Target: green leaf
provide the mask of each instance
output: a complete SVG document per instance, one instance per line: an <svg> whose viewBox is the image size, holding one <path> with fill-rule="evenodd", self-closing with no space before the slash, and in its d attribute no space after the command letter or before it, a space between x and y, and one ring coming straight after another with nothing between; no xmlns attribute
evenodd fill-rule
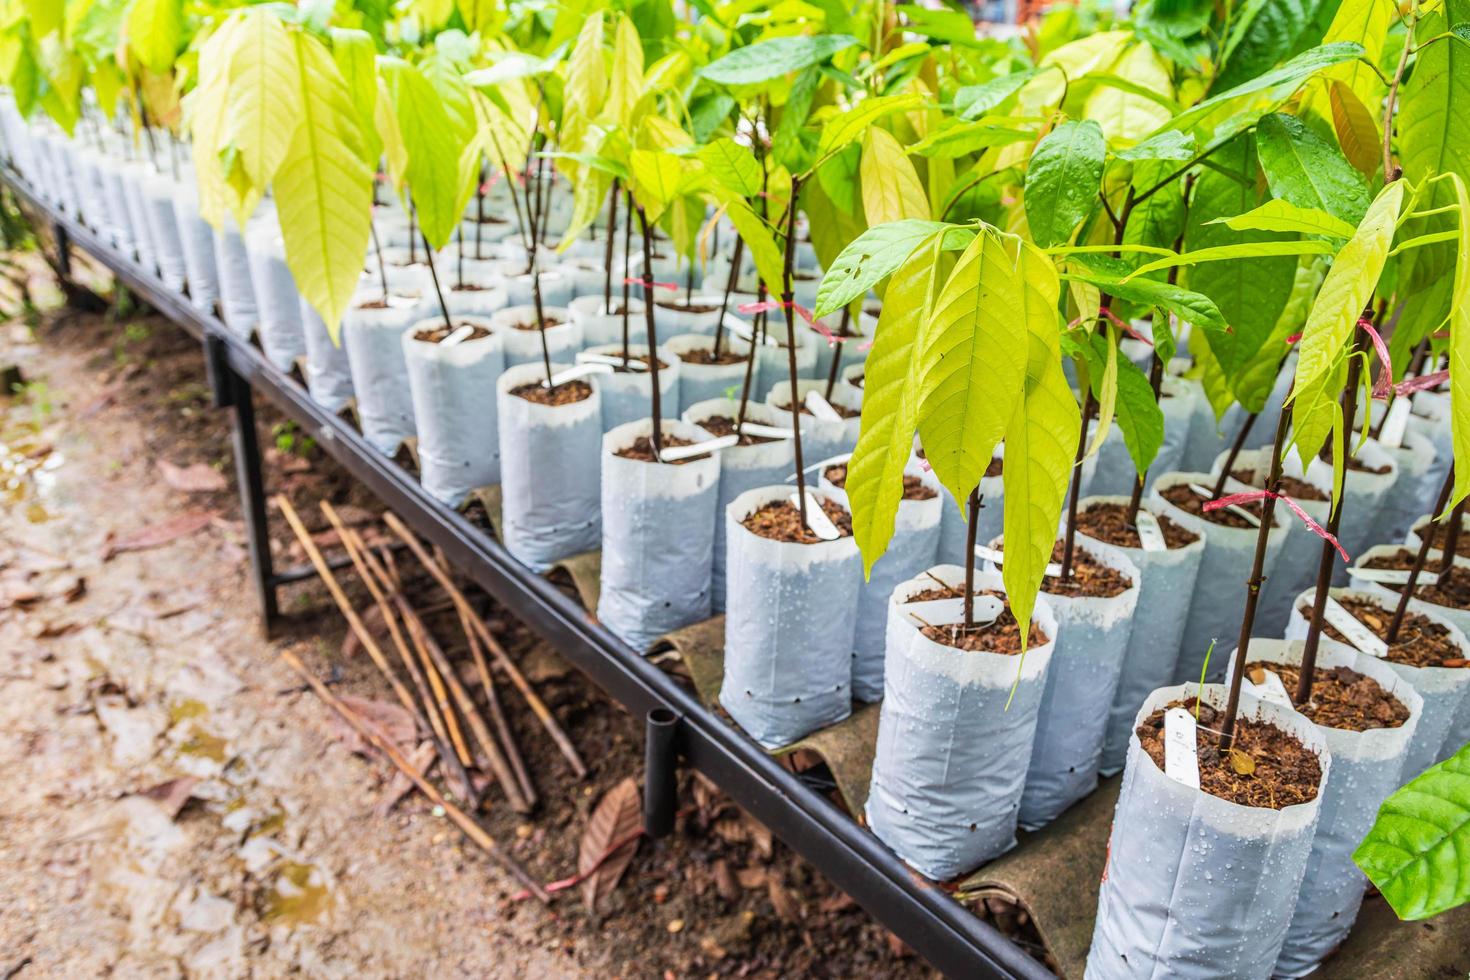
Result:
<svg viewBox="0 0 1470 980"><path fill-rule="evenodd" d="M1262 117L1257 126L1257 150L1260 163L1273 195L1301 208L1315 208L1355 225L1362 217L1370 201L1370 195L1364 178L1338 149L1318 136L1294 117L1278 112Z"/></svg>
<svg viewBox="0 0 1470 980"><path fill-rule="evenodd" d="M365 31L333 27L330 32L333 56L350 94L357 116L361 137L360 145L364 159L374 170L382 153L382 143L376 130L375 117L378 91L376 69L376 49L371 36Z"/></svg>
<svg viewBox="0 0 1470 980"><path fill-rule="evenodd" d="M745 244L745 249L752 259L759 277L767 286L768 291L779 291L783 276L783 256L768 226L750 207L744 200L731 197L722 201L726 208L726 215Z"/></svg>
<svg viewBox="0 0 1470 980"><path fill-rule="evenodd" d="M183 14L181 0L135 0L127 16L126 27L129 47L142 65L152 71L162 73L170 71L183 39ZM58 9L62 5L56 0L55 4Z"/></svg>
<svg viewBox="0 0 1470 980"><path fill-rule="evenodd" d="M697 154L709 173L725 190L744 198L750 198L759 193L761 185L761 170L750 149L729 138L720 138L701 148Z"/></svg>
<svg viewBox="0 0 1470 980"><path fill-rule="evenodd" d="M1303 391L1334 368L1343 358L1357 321L1376 289L1395 229L1404 193L1404 184L1396 181L1385 188L1371 205L1356 233L1337 254L1308 317L1300 343L1295 378L1297 391Z"/></svg>
<svg viewBox="0 0 1470 980"><path fill-rule="evenodd" d="M301 114L296 53L292 40L276 13L268 7L253 7L240 14L240 27L234 34L229 66L223 141L236 149L240 166L253 185L260 190L268 185L287 153ZM249 215L236 215L242 226Z"/></svg>
<svg viewBox="0 0 1470 980"><path fill-rule="evenodd" d="M866 295L869 289L899 268L917 248L931 236L945 227L942 223L924 220L904 220L876 226L865 231L845 248L826 271L818 288L814 313L818 317L823 317Z"/></svg>
<svg viewBox="0 0 1470 980"><path fill-rule="evenodd" d="M1224 68L1213 83L1222 90L1248 80L1282 61L1300 47L1300 38L1311 29L1323 0L1254 0L1237 8ZM1316 43L1320 38L1320 27L1315 38L1309 38L1309 43Z"/></svg>
<svg viewBox="0 0 1470 980"><path fill-rule="evenodd" d="M302 119L272 184L288 262L300 293L321 317L336 343L340 321L356 288L370 236L373 171L363 158L357 113L347 85L328 50L310 34L298 31L293 36Z"/></svg>
<svg viewBox="0 0 1470 980"><path fill-rule="evenodd" d="M1356 232L1356 226L1315 207L1299 207L1281 199L1272 199L1259 207L1240 215L1210 219L1205 224L1222 224L1233 230L1242 231L1250 230L1325 235L1342 239L1351 238Z"/></svg>
<svg viewBox="0 0 1470 980"><path fill-rule="evenodd" d="M946 119L939 128L909 148L909 153L929 158L952 159L978 152L991 147L1004 146L1033 139L1035 134L1029 131L993 124L983 120L974 122L958 122Z"/></svg>
<svg viewBox="0 0 1470 980"><path fill-rule="evenodd" d="M631 166L632 190L637 201L645 210L649 221L655 222L678 194L685 167L680 158L666 151L635 149L631 153Z"/></svg>
<svg viewBox="0 0 1470 980"><path fill-rule="evenodd" d="M394 118L407 156L406 178L422 233L433 248L443 248L459 225L461 133L452 119L436 87L414 66L397 58L383 58L380 64Z"/></svg>
<svg viewBox="0 0 1470 980"><path fill-rule="evenodd" d="M1015 328L1024 321L1024 285L1004 241L995 230L983 227L962 255L935 303L920 355L923 380L920 392L919 429L923 446L937 478L957 500L964 500L983 476L1020 400L1027 367L1027 338Z"/></svg>
<svg viewBox="0 0 1470 980"><path fill-rule="evenodd" d="M1216 304L1207 296L1176 285L1145 278L1123 280L1122 276L1098 272L1079 264L1079 269L1062 277L1066 280L1076 280L1086 282L1115 297L1153 307L1159 307L1200 328L1220 332L1226 329L1227 323ZM1087 262L1096 262L1095 257L1088 256Z"/></svg>
<svg viewBox="0 0 1470 980"><path fill-rule="evenodd" d="M928 198L915 170L897 139L885 130L873 127L865 133L860 164L860 179L864 209L870 226L908 219L930 218Z"/></svg>
<svg viewBox="0 0 1470 980"><path fill-rule="evenodd" d="M1135 205L1124 231L1123 245L1164 249L1161 254L1171 254L1183 231L1185 215L1182 181L1172 180L1141 201L1135 196ZM1145 161L1135 166L1132 183L1136 194L1153 186L1168 177L1172 164L1164 161ZM1128 264L1134 269L1148 260L1140 257L1136 260L1127 257Z"/></svg>
<svg viewBox="0 0 1470 980"><path fill-rule="evenodd" d="M1007 465L1002 473L1005 502L1002 522L1007 555L1002 572L1011 609L1019 624L1024 649L1037 594L1051 555L1080 437L1080 412L1060 363L1058 306L1060 287L1052 261L1023 242L1017 261L1022 286L1019 321L1026 327L1026 357L1023 385L1005 431Z"/></svg>
<svg viewBox="0 0 1470 980"><path fill-rule="evenodd" d="M887 549L902 494L903 472L910 456L918 417L922 343L921 338L930 319L928 315L943 281L943 234L935 230L921 240L892 277L866 364L864 380L863 418L856 446L849 462L846 489L852 512L854 537L862 553L867 573Z"/></svg>
<svg viewBox="0 0 1470 980"><path fill-rule="evenodd" d="M485 34L504 20L502 5L496 0L455 0L468 31Z"/></svg>
<svg viewBox="0 0 1470 980"><path fill-rule="evenodd" d="M563 96L569 112L573 107L586 118L596 117L607 94L608 81L603 49L604 39L604 15L599 9L587 19L580 30L568 62Z"/></svg>
<svg viewBox="0 0 1470 980"><path fill-rule="evenodd" d="M1425 919L1470 901L1470 770L1470 745L1465 745L1452 757L1430 768L1388 797L1379 809L1374 825L1353 854L1354 862L1383 894L1400 918L1408 921Z"/></svg>
<svg viewBox="0 0 1470 980"><path fill-rule="evenodd" d="M1133 271L1132 276L1142 276L1154 271L1179 266L1189 266L1205 263L1279 256L1292 256L1312 254L1332 254L1335 250L1331 244L1318 240L1307 240L1250 242L1193 250L1150 262Z"/></svg>
<svg viewBox="0 0 1470 980"><path fill-rule="evenodd" d="M961 119L970 120L977 119L1006 101L1031 79L1037 75L1041 69L1028 69L1012 74L1000 76L980 84L965 86L957 90L953 99L955 112Z"/></svg>
<svg viewBox="0 0 1470 980"><path fill-rule="evenodd" d="M827 119L823 126L816 153L819 158L835 153L862 137L864 132L879 119L894 112L905 112L923 105L925 100L918 92L867 98L845 112Z"/></svg>
<svg viewBox="0 0 1470 980"><path fill-rule="evenodd" d="M1164 436L1164 416L1147 377L1139 367L1126 358L1120 358L1117 382L1116 407L1116 420L1126 447L1139 475L1144 476L1162 447Z"/></svg>
<svg viewBox="0 0 1470 980"><path fill-rule="evenodd" d="M1106 145L1101 127L1094 121L1067 121L1056 127L1039 142L1030 159L1024 181L1024 207L1033 240L1043 248L1068 241L1076 228L1097 203L1106 152Z"/></svg>
<svg viewBox="0 0 1470 980"><path fill-rule="evenodd" d="M1452 417L1452 442L1456 476L1454 491L1447 507L1452 508L1470 492L1470 197L1467 193L1466 182L1457 174L1452 172L1447 176L1457 200L1460 237L1458 242L1451 303L1449 358Z"/></svg>
<svg viewBox="0 0 1470 980"><path fill-rule="evenodd" d="M699 73L707 80L722 85L749 85L758 84L823 62L835 53L858 43L856 38L845 35L827 35L779 37L738 48L705 66Z"/></svg>
<svg viewBox="0 0 1470 980"><path fill-rule="evenodd" d="M1191 160L1195 155L1195 139L1193 135L1175 130L1165 130L1130 147L1117 151L1115 155L1119 159L1134 162L1157 160L1162 161L1185 162Z"/></svg>

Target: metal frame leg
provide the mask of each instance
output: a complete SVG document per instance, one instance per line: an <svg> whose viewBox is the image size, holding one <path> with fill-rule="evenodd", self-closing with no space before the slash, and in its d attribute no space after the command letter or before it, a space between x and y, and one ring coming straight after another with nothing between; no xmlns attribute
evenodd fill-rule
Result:
<svg viewBox="0 0 1470 980"><path fill-rule="evenodd" d="M57 223L52 228L57 254L57 272L64 285L71 286L72 274L72 266L70 250L70 238L69 233L64 225Z"/></svg>
<svg viewBox="0 0 1470 980"><path fill-rule="evenodd" d="M253 394L249 385L227 365L211 359L212 369L224 372L220 380L230 387L229 404L233 406L233 438L237 480L245 523L252 570L255 581L264 629L268 635L280 615L277 593L278 583L275 576L270 548L269 529L261 454L256 431Z"/></svg>

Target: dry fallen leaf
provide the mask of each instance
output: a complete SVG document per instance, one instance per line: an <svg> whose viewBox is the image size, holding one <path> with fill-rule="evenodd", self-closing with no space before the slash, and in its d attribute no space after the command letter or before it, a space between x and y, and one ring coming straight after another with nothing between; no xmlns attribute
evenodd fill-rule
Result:
<svg viewBox="0 0 1470 980"><path fill-rule="evenodd" d="M342 695L341 699L362 721L368 728L391 743L397 745L413 745L417 732L414 717L405 708L398 704L362 698L350 695ZM334 734L353 752L364 755L369 753L371 745L352 728L334 714L329 718Z"/></svg>
<svg viewBox="0 0 1470 980"><path fill-rule="evenodd" d="M165 483L177 490L188 493L214 492L226 489L227 481L221 473L204 463L196 463L183 467L178 466L166 460L159 460L157 464Z"/></svg>
<svg viewBox="0 0 1470 980"><path fill-rule="evenodd" d="M152 800L160 805L171 819L175 819L191 797L192 791L199 781L196 777L186 776L167 781L139 792L136 795Z"/></svg>
<svg viewBox="0 0 1470 980"><path fill-rule="evenodd" d="M1240 775L1252 775L1256 768L1256 762L1250 754L1233 746L1229 751L1230 764L1234 772Z"/></svg>
<svg viewBox="0 0 1470 980"><path fill-rule="evenodd" d="M580 844L578 863L578 873L586 876L582 884L582 893L589 911L595 911L600 901L612 892L629 865L638 845L636 834L642 827L642 809L641 792L636 781L630 777L617 784L604 795L591 814ZM612 854L607 853L615 844L632 836Z"/></svg>
<svg viewBox="0 0 1470 980"><path fill-rule="evenodd" d="M104 544L102 559L105 561L123 552L146 550L161 546L177 539L194 533L208 526L218 515L212 511L192 511L177 515L157 524L148 526L118 538L111 538Z"/></svg>
<svg viewBox="0 0 1470 980"><path fill-rule="evenodd" d="M395 770L394 774L388 785L384 790L374 810L379 817L387 815L414 787L414 783L401 772ZM422 774L427 776L437 761L437 754L432 741L423 741L409 757L411 763Z"/></svg>

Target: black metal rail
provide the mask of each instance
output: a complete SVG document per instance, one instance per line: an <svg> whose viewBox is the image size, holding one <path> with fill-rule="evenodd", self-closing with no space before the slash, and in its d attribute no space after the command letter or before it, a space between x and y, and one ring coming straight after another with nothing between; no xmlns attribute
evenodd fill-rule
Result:
<svg viewBox="0 0 1470 980"><path fill-rule="evenodd" d="M254 419L254 392L263 394L420 535L443 549L449 561L546 639L604 691L641 719L658 710L660 718L676 717L673 747L684 764L697 768L930 963L951 977L1052 977L1051 973L938 887L915 874L864 828L698 701L691 692L597 623L577 602L515 560L498 542L425 493L413 477L369 445L355 430L313 401L305 389L269 363L258 349L232 333L217 318L203 314L134 261L117 253L92 231L39 197L23 178L7 167L0 178L54 227L64 270L73 246L85 250L142 299L203 343L216 405L233 406L236 466L261 612L267 623L278 616L276 589L294 576L273 571L269 549L266 500Z"/></svg>

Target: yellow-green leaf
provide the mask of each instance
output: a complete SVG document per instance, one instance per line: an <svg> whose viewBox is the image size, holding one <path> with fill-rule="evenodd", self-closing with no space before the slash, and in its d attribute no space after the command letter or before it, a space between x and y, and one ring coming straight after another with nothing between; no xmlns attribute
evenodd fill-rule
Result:
<svg viewBox="0 0 1470 980"><path fill-rule="evenodd" d="M438 89L415 66L394 58L384 58L381 64L402 141L407 153L407 182L422 232L432 247L442 248L459 225L462 211L460 159L465 135L448 111Z"/></svg>
<svg viewBox="0 0 1470 980"><path fill-rule="evenodd" d="M912 164L897 139L885 130L871 127L864 136L860 168L860 180L864 210L870 227L902 219L928 219L930 215L927 195Z"/></svg>
<svg viewBox="0 0 1470 980"><path fill-rule="evenodd" d="M135 0L127 16L126 28L129 47L139 62L150 70L161 73L167 72L172 66L182 40L183 22L181 0ZM55 6L61 7L59 0L52 0Z"/></svg>
<svg viewBox="0 0 1470 980"><path fill-rule="evenodd" d="M634 111L642 94L644 79L644 63L642 43L630 17L622 17L615 32L613 59L607 97L602 114L611 122L621 125L630 132L634 129Z"/></svg>
<svg viewBox="0 0 1470 980"><path fill-rule="evenodd" d="M1273 198L1260 206L1241 215L1212 219L1205 224L1223 224L1233 230L1256 230L1326 235L1344 239L1351 238L1356 232L1356 227L1350 223L1317 208L1299 207L1279 198Z"/></svg>
<svg viewBox="0 0 1470 980"><path fill-rule="evenodd" d="M1329 82L1328 97L1332 121L1343 153L1356 169L1371 181L1381 165L1381 145L1377 122L1359 97L1346 82L1334 79Z"/></svg>
<svg viewBox="0 0 1470 980"><path fill-rule="evenodd" d="M1458 212L1460 237L1458 242L1451 304L1449 357L1452 416L1452 440L1456 479L1452 498L1446 506L1452 507L1470 493L1470 200L1464 180L1452 171L1446 176L1454 191Z"/></svg>
<svg viewBox="0 0 1470 980"><path fill-rule="evenodd" d="M469 32L487 33L487 29L493 29L503 21L503 7L499 0L455 0Z"/></svg>
<svg viewBox="0 0 1470 980"><path fill-rule="evenodd" d="M297 80L296 50L290 35L275 12L267 7L252 7L240 15L240 29L234 33L230 55L224 140L236 149L240 167L253 186L261 189L269 184L286 155L301 117L301 95ZM236 214L242 225L250 215Z"/></svg>
<svg viewBox="0 0 1470 980"><path fill-rule="evenodd" d="M333 57L349 91L356 114L362 139L361 146L363 159L374 169L384 149L375 121L378 99L378 83L376 73L376 50L371 37L367 32L355 29L331 28Z"/></svg>
<svg viewBox="0 0 1470 980"><path fill-rule="evenodd" d="M607 93L607 71L603 53L604 33L603 11L594 12L584 23L568 60L564 96L569 111L573 109L587 118L595 118L600 110Z"/></svg>
<svg viewBox="0 0 1470 980"><path fill-rule="evenodd" d="M745 250L751 257L760 279L767 285L768 291L780 291L783 273L783 257L768 226L743 200L736 197L726 197L719 202L726 208L726 215L745 245Z"/></svg>
<svg viewBox="0 0 1470 980"><path fill-rule="evenodd" d="M1086 453L1088 458L1099 450L1111 427L1116 408L1119 370L1118 361L1118 345L1110 340L1107 346L1107 357L1102 377L1097 386L1098 411L1097 422Z"/></svg>
<svg viewBox="0 0 1470 980"><path fill-rule="evenodd" d="M665 151L634 149L631 153L631 166L632 190L636 200L644 209L650 222L658 220L677 194L685 166L681 159Z"/></svg>
<svg viewBox="0 0 1470 980"><path fill-rule="evenodd" d="M234 42L234 35L242 28L239 18L229 18L204 43L200 51L198 84L185 99L185 118L192 135L192 152L201 216L213 226L220 227L227 212L231 196L220 159L222 149L229 77L229 52Z"/></svg>
<svg viewBox="0 0 1470 980"><path fill-rule="evenodd" d="M861 137L868 128L879 119L894 112L905 112L923 105L924 100L920 93L912 93L867 98L845 112L828 118L824 124L819 140L817 152L818 159L840 150Z"/></svg>

